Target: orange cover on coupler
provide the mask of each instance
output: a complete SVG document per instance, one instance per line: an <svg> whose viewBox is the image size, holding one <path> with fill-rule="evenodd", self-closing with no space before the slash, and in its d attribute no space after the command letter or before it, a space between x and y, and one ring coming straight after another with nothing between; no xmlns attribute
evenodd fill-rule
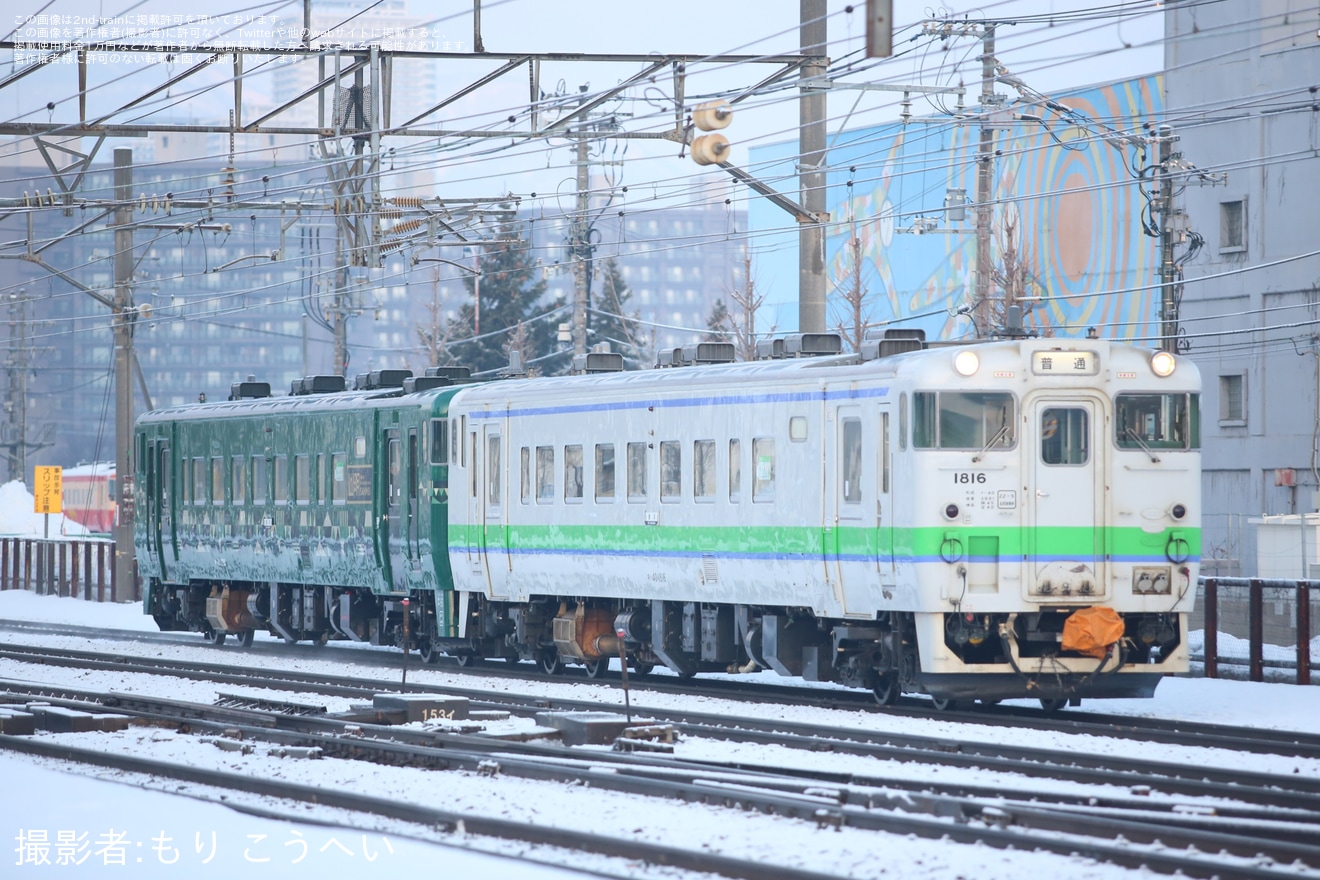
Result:
<svg viewBox="0 0 1320 880"><path fill-rule="evenodd" d="M1081 653L1101 659L1105 657L1110 647L1122 638L1125 627L1122 618L1111 608L1104 606L1095 606L1078 610L1070 615L1064 623L1061 646L1063 650Z"/></svg>

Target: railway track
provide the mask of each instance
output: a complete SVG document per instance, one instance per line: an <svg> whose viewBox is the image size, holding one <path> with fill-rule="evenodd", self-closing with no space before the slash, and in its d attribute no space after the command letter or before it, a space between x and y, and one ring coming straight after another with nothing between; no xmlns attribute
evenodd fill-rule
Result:
<svg viewBox="0 0 1320 880"><path fill-rule="evenodd" d="M455 769L556 782L568 781L631 794L716 804L808 820L824 826L866 829L1006 847L1033 847L1061 853L1079 852L1116 864L1198 876L1297 877L1296 863L1320 870L1320 848L1313 845L1320 809L1314 802L1309 810L1177 809L1175 805L1153 806L1148 798L1135 812L1133 804L1087 797L1042 801L1042 792L1013 797L891 789L887 780L646 756L592 753L581 759L560 746L496 741L484 737L355 724L322 717L292 716L273 710L220 708L171 700L8 683L8 699L35 697L73 707L112 706L115 712L135 715L147 723L172 725L191 731L317 750L326 756L435 769ZM247 776L216 780L212 771L180 766L162 767L145 759L50 744L22 745L26 738L0 737L0 747L211 785L223 783L236 790L333 804L415 822L419 808L318 788L291 794L276 783ZM631 851L627 856L735 876L815 877L807 872L768 874L753 867L688 863L671 853ZM580 843L585 851L604 852L610 847L590 834ZM427 821L446 826L459 820L431 812ZM493 836L508 837L513 830L498 823ZM1225 857L1248 860L1225 870ZM535 843L540 831L516 838ZM468 832L478 834L470 817L464 816Z"/></svg>
<svg viewBox="0 0 1320 880"><path fill-rule="evenodd" d="M891 716L928 719L933 716L963 724L1093 736L1189 747L1220 748L1238 752L1320 759L1320 735L1308 732L1251 728L1073 710L1051 714L1035 708L1015 706L984 707L936 715L927 700L906 698L896 705L879 707L866 692L761 682L755 680L701 679L678 680L664 674L630 675L631 686L640 691L738 701L870 712ZM0 629L37 635L61 635L202 648L197 635L102 629L69 625L0 620ZM512 678L534 683L573 680L569 677L547 678L529 664L508 664L494 661L474 667L461 667L449 661L444 670L476 678ZM345 662L399 672L405 658L398 651L342 648ZM307 659L310 651L307 645L291 646L275 641L262 641L242 651L262 657ZM593 682L601 684L619 684L619 673L609 673ZM201 668L195 663L175 661L178 668ZM409 663L414 671L421 666L415 658Z"/></svg>

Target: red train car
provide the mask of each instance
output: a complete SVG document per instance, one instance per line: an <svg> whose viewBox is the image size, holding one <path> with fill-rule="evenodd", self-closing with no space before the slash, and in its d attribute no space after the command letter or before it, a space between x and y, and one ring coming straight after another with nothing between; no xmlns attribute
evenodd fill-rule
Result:
<svg viewBox="0 0 1320 880"><path fill-rule="evenodd" d="M99 462L63 469L62 502L64 515L95 533L109 533L113 528L116 516L115 491L116 465L112 462Z"/></svg>

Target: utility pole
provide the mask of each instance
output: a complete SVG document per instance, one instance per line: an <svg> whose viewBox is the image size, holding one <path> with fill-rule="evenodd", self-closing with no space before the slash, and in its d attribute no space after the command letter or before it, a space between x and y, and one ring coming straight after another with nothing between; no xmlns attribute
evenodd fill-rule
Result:
<svg viewBox="0 0 1320 880"><path fill-rule="evenodd" d="M8 399L5 404L11 436L7 437L4 446L8 452L8 475L10 480L26 481L27 415L27 384L30 354L28 343L27 296L25 288L10 296L9 312L10 326L9 334L10 350L4 362L8 378Z"/></svg>
<svg viewBox="0 0 1320 880"><path fill-rule="evenodd" d="M800 120L799 139L799 173L800 199L812 221L799 223L799 332L823 333L826 328L825 227L817 220L826 213L826 196L824 167L827 132L827 92L817 87L827 72L828 60L824 55L828 45L826 0L800 0L800 31L801 53L813 58L801 67L802 90L799 99Z"/></svg>
<svg viewBox="0 0 1320 880"><path fill-rule="evenodd" d="M1178 348L1178 306L1181 296L1181 286L1178 282L1179 271L1175 261L1174 249L1181 239L1181 231L1174 207L1174 184L1171 169L1175 137L1171 125L1160 125L1158 131L1159 151L1158 172L1160 179L1158 202L1160 257L1160 349L1177 354Z"/></svg>
<svg viewBox="0 0 1320 880"><path fill-rule="evenodd" d="M1003 99L995 93L995 25L986 23L982 37L982 75L980 140L977 161L976 224L975 324L979 336L990 330L989 324L992 311L990 299L993 267L992 249L993 199L993 175L995 131L992 119Z"/></svg>
<svg viewBox="0 0 1320 880"><path fill-rule="evenodd" d="M576 151L577 200L571 239L574 279L574 296L571 335L574 355L585 355L587 350L587 314L590 279L590 233L588 219L590 177L588 131L588 124L585 120L578 128Z"/></svg>
<svg viewBox="0 0 1320 880"><path fill-rule="evenodd" d="M134 573L132 465L131 456L133 424L132 343L132 319L134 315L130 282L133 267L132 196L132 149L120 148L114 151L114 267L115 295L111 312L115 351L115 421L117 516L113 531L115 541L113 602L126 601L134 592Z"/></svg>

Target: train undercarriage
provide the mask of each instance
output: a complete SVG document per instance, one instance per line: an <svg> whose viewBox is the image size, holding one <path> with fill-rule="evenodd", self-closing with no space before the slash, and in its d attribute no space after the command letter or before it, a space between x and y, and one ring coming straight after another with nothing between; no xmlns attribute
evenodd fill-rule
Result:
<svg viewBox="0 0 1320 880"><path fill-rule="evenodd" d="M448 653L465 667L486 659L533 662L549 675L579 664L590 678L600 677L616 658L642 674L664 665L682 678L705 672L741 674L770 670L785 676L870 690L883 705L906 693L928 693L942 709L1019 697L1037 698L1050 710L1085 697L1149 697L1166 671L1165 661L1184 654L1185 618L1177 614L1131 614L1121 617L1122 635L1104 650L1087 653L1064 649L1063 628L1073 608L1009 614L883 612L866 621L820 619L808 608L547 597L520 603L490 602L481 594L418 592L408 597L380 597L363 590L295 584L194 582L185 587L152 584L150 610L162 630L197 630L216 645L232 635L245 646L260 629L289 642L350 640L411 649L429 663ZM447 616L458 622L458 637L440 633L436 622ZM437 610L436 595L451 605Z"/></svg>

